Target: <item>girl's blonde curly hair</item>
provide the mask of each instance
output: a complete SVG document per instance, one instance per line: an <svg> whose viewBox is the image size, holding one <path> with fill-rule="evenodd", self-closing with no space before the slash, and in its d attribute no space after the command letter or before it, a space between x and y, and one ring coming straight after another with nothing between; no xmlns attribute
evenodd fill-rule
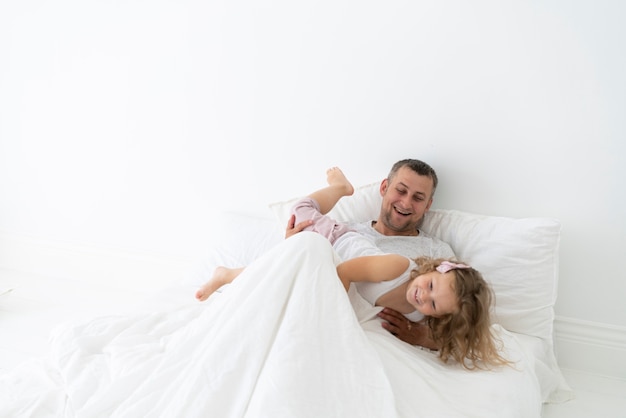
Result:
<svg viewBox="0 0 626 418"><path fill-rule="evenodd" d="M425 316L425 322L429 329L431 338L435 341L439 349L439 358L446 363L451 358L462 364L467 369L487 368L491 365L503 365L511 363L500 355L501 344L496 339L491 330L490 311L494 297L492 290L479 272L472 267L451 270L455 275L454 288L459 309L454 313L437 316ZM452 261L444 259L434 259L427 257L419 257L415 259L418 267L411 272L411 278L433 271L444 261Z"/></svg>

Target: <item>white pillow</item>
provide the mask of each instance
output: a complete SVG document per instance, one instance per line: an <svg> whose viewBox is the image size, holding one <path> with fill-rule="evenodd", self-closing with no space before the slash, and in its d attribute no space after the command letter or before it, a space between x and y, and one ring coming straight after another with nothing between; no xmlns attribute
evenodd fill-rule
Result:
<svg viewBox="0 0 626 418"><path fill-rule="evenodd" d="M427 212L421 227L424 231L450 244L458 259L467 262L480 271L493 288L495 295L494 321L509 331L531 337L520 343L537 340L527 351L535 357L535 371L542 389L543 400L548 402L571 398L571 390L565 382L556 361L553 342L554 305L556 300L558 279L558 254L560 235L560 224L557 220L548 218L533 218L517 219L504 217L486 216L458 211L437 209ZM361 222L378 218L382 200L379 190L380 183L373 183L357 188L353 196L342 198L329 215L340 222ZM284 230L292 206L297 198L269 205Z"/></svg>
<svg viewBox="0 0 626 418"><path fill-rule="evenodd" d="M519 219L480 215L451 210L438 209L427 212L421 227L424 231L441 239L451 246L459 260L467 262L482 273L484 278L489 282L495 294L494 321L509 331L538 339L538 343L526 338L521 342L535 358L535 372L541 384L543 401L558 402L571 398L572 392L566 383L558 366L554 352L553 336L554 308L557 296L558 274L558 255L561 225L557 220L548 218L527 218Z"/></svg>

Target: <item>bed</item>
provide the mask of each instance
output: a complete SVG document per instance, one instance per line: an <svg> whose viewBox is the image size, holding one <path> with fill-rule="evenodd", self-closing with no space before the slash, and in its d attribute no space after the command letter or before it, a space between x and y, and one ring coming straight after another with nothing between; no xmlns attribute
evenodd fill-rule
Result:
<svg viewBox="0 0 626 418"><path fill-rule="evenodd" d="M573 396L558 367L553 347L553 326L558 274L559 221L546 218L517 219L479 215L452 210L431 210L425 218L421 229L448 242L459 258L479 269L496 293L493 331L503 342L503 352L516 365L495 370L468 371L455 364L443 364L432 351L408 345L383 330L377 314L380 308L371 306L352 288L346 293L336 275L335 265L340 261L326 240L310 232L283 239L291 198L254 213L223 212L216 227L214 245L196 273L179 289L172 289L162 297L176 299L176 292L203 283L216 265L249 266L238 279L201 303L189 298L172 305L155 300L152 310L134 314L88 318L58 327L51 333L49 356L28 362L0 375L0 416L69 417L512 417L539 417L543 402L561 402ZM380 206L377 183L359 187L353 196L343 199L330 214L341 221L374 219Z"/></svg>

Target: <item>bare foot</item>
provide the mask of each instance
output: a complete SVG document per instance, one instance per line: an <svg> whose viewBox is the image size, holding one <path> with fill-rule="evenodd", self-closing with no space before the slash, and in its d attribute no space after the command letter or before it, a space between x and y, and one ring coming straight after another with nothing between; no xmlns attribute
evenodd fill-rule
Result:
<svg viewBox="0 0 626 418"><path fill-rule="evenodd" d="M229 268L221 266L218 266L214 271L213 275L207 282L198 289L195 295L196 299L203 302L205 300L218 289L225 284L231 283L243 270L243 268Z"/></svg>
<svg viewBox="0 0 626 418"><path fill-rule="evenodd" d="M342 170L337 167L333 167L327 170L327 182L330 186L335 187L342 190L343 196L351 196L354 192L354 188L342 171Z"/></svg>

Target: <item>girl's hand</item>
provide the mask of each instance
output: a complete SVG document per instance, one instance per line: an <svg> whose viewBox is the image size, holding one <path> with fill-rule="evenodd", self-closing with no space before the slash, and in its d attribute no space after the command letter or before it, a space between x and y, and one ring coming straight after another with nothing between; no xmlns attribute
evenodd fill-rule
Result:
<svg viewBox="0 0 626 418"><path fill-rule="evenodd" d="M292 214L288 222L285 235L286 239L300 232L313 223L312 220L306 220L301 222L296 225L295 222L295 215Z"/></svg>

